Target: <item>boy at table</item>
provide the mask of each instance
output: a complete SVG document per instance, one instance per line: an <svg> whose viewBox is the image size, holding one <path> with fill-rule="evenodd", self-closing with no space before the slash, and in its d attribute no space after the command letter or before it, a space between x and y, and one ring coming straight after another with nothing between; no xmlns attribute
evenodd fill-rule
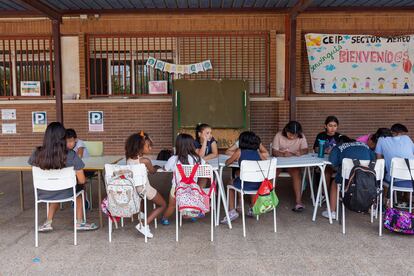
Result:
<svg viewBox="0 0 414 276"><path fill-rule="evenodd" d="M361 142L358 142L344 135L339 135L339 138L335 147L331 151L329 156L329 160L334 168L336 168L337 172L334 180L337 185L330 185L330 194L329 196L332 219L336 219L336 211L337 193L338 185L342 184L341 168L342 162L344 158L363 160L369 160L371 161L376 159L373 151L365 144ZM322 216L326 218L330 218L327 210L322 212Z"/></svg>
<svg viewBox="0 0 414 276"><path fill-rule="evenodd" d="M414 144L410 137L407 135L408 131L407 127L401 124L397 123L392 126L391 129L392 137L383 137L379 138L375 150L378 159L384 158L385 162L385 166L386 172L385 179L389 184L391 180L390 172L391 162L392 158L397 157L401 158L414 159ZM394 185L401 187L411 187L411 181L395 180Z"/></svg>

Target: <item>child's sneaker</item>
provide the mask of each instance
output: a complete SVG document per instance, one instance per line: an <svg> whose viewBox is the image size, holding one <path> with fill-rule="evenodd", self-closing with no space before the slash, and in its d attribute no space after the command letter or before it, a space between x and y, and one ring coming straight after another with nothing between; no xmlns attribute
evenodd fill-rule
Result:
<svg viewBox="0 0 414 276"><path fill-rule="evenodd" d="M98 229L98 226L94 223L89 223L91 224L84 222L78 222L76 225L77 230L80 231L89 231Z"/></svg>
<svg viewBox="0 0 414 276"><path fill-rule="evenodd" d="M329 219L329 214L327 210L326 210L322 212L322 216ZM332 219L336 219L336 213L335 211L331 211L331 215Z"/></svg>
<svg viewBox="0 0 414 276"><path fill-rule="evenodd" d="M250 207L248 210L247 214L245 214L249 217L255 217L255 215L253 213L253 209Z"/></svg>
<svg viewBox="0 0 414 276"><path fill-rule="evenodd" d="M153 234L152 234L148 225L145 227L143 226L145 225L143 225L139 223L140 224L137 224L135 228L142 234L148 238L153 238Z"/></svg>
<svg viewBox="0 0 414 276"><path fill-rule="evenodd" d="M42 223L42 225L38 227L38 232L49 232L53 230L53 228L51 224L51 221L45 221L43 225Z"/></svg>
<svg viewBox="0 0 414 276"><path fill-rule="evenodd" d="M161 224L164 225L170 225L170 223L168 219L164 218L163 217L160 221Z"/></svg>
<svg viewBox="0 0 414 276"><path fill-rule="evenodd" d="M229 211L229 215L230 221L233 221L239 217L239 213L234 209L233 209ZM224 217L221 221L222 224L228 224L227 217L228 216Z"/></svg>

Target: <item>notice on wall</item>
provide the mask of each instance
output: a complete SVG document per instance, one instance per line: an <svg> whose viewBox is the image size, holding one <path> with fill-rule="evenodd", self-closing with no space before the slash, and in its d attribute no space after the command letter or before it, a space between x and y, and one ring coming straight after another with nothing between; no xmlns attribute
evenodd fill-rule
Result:
<svg viewBox="0 0 414 276"><path fill-rule="evenodd" d="M41 96L40 81L21 81L20 84L21 96Z"/></svg>
<svg viewBox="0 0 414 276"><path fill-rule="evenodd" d="M32 128L33 132L45 132L45 131L47 127L47 112L45 111L34 111L36 112L32 112Z"/></svg>
<svg viewBox="0 0 414 276"><path fill-rule="evenodd" d="M414 36L410 35L386 37L381 37L369 35L323 34L310 33L305 35L313 92L318 93L365 93L388 94L404 94L413 93L414 77Z"/></svg>
<svg viewBox="0 0 414 276"><path fill-rule="evenodd" d="M1 113L2 120L16 120L16 109L3 109L2 108Z"/></svg>
<svg viewBox="0 0 414 276"><path fill-rule="evenodd" d="M2 124L2 134L15 134L17 133L16 128L16 123L12 123L10 124Z"/></svg>
<svg viewBox="0 0 414 276"><path fill-rule="evenodd" d="M148 84L149 90L149 94L167 94L168 92L168 82L166 81L149 81Z"/></svg>
<svg viewBox="0 0 414 276"><path fill-rule="evenodd" d="M104 130L104 125L103 111L90 111L88 112L89 130L91 132L103 132Z"/></svg>

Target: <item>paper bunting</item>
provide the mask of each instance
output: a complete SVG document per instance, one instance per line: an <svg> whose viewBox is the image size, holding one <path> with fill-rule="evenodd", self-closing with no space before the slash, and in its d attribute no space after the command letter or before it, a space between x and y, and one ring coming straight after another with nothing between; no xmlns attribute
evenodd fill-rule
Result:
<svg viewBox="0 0 414 276"><path fill-rule="evenodd" d="M207 61L203 61L202 64L205 71L212 69L212 65L210 60L205 60Z"/></svg>
<svg viewBox="0 0 414 276"><path fill-rule="evenodd" d="M149 57L146 63L147 66L150 66L158 70L167 72L175 74L191 74L195 73L202 72L213 69L212 66L211 60L205 60L199 63L184 65L177 64L173 64L159 60L153 57Z"/></svg>
<svg viewBox="0 0 414 276"><path fill-rule="evenodd" d="M156 59L152 57L149 57L146 64L148 66L154 67L156 62Z"/></svg>
<svg viewBox="0 0 414 276"><path fill-rule="evenodd" d="M157 69L163 71L164 69L165 62L161 61L162 60L157 60L156 64L155 65L155 69Z"/></svg>

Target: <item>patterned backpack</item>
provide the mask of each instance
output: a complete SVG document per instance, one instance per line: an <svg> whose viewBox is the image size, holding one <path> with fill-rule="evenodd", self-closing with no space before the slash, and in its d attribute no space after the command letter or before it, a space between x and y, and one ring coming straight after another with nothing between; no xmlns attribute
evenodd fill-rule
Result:
<svg viewBox="0 0 414 276"><path fill-rule="evenodd" d="M140 206L141 198L136 189L136 184L135 186L133 171L128 169L121 169L117 170L114 170L112 176L107 177L106 181L107 201L107 209L112 217L130 217L139 212L140 210Z"/></svg>
<svg viewBox="0 0 414 276"><path fill-rule="evenodd" d="M388 208L386 211L384 221L384 227L389 230L398 233L414 235L414 214L409 212L400 210L393 208ZM414 189L414 180L411 174L411 170L409 160L405 159L408 169L410 173L412 186Z"/></svg>
<svg viewBox="0 0 414 276"><path fill-rule="evenodd" d="M178 171L181 176L181 180L176 187L176 201L178 206L178 210L182 213L184 217L188 218L193 217L201 217L205 215L205 213L209 212L210 204L210 197L211 193L214 188L214 182L211 186L210 191L207 195L200 186L195 182L194 177L200 164L195 164L193 168L189 177L185 175L183 168L181 164L176 164Z"/></svg>

